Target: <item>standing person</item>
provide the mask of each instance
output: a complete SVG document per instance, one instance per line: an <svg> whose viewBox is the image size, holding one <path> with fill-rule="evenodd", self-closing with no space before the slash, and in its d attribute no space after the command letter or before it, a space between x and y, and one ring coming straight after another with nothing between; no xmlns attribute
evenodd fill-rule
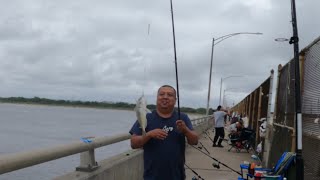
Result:
<svg viewBox="0 0 320 180"><path fill-rule="evenodd" d="M249 123L248 118L244 112L244 116L242 118L244 127L247 128Z"/></svg>
<svg viewBox="0 0 320 180"><path fill-rule="evenodd" d="M219 147L223 148L222 144L221 144L223 140L225 135L224 130L225 123L225 119L227 115L226 111L221 109L223 108L219 105L216 112L214 112L215 126L215 136L214 138L212 147ZM216 144L217 142L218 141L218 144ZM219 139L219 141L217 140Z"/></svg>
<svg viewBox="0 0 320 180"><path fill-rule="evenodd" d="M233 110L230 110L228 117L228 121L230 122L232 121L233 113L234 113ZM229 123L231 124L233 123Z"/></svg>
<svg viewBox="0 0 320 180"><path fill-rule="evenodd" d="M230 124L234 124L234 123L238 122L239 118L238 119L238 114L236 113L234 113L231 120Z"/></svg>
<svg viewBox="0 0 320 180"><path fill-rule="evenodd" d="M188 143L195 146L198 142L198 136L193 129L190 119L186 114L182 113L180 119L178 119L178 112L174 110L174 108L176 101L176 91L172 86L164 85L158 89L156 106L156 110L146 115L147 120L146 135L142 136L142 131L138 122L136 121L130 131L131 137L131 147L134 149L139 148L143 148L144 152L144 180L185 180L185 171L184 167L185 159L185 138L187 138Z"/></svg>

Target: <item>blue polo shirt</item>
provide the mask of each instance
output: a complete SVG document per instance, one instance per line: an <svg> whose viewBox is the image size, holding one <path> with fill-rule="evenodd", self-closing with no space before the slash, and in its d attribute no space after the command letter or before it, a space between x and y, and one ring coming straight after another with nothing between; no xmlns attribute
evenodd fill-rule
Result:
<svg viewBox="0 0 320 180"><path fill-rule="evenodd" d="M147 114L147 123L146 132L155 129L159 128L164 130L168 132L167 138L163 140L154 139L150 139L143 147L144 151L144 180L185 180L185 172L184 168L185 158L185 136L177 130L176 123L178 119L178 114L175 110L173 114L170 118L163 118L158 115L156 111ZM142 135L142 131L138 122L136 121L130 131L130 134ZM181 112L180 117L185 123L187 127L191 130L193 129L191 122L189 118L186 114L182 113Z"/></svg>

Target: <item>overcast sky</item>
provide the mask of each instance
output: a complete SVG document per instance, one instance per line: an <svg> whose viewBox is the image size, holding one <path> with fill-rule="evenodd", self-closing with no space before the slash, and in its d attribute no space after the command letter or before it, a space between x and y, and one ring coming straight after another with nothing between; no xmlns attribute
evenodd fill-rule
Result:
<svg viewBox="0 0 320 180"><path fill-rule="evenodd" d="M56 99L100 101L121 101L133 103L144 92L147 97L148 103L155 103L156 91L160 85L167 84L176 86L175 70L170 5L170 0L7 0L0 0L0 97L16 96L31 97L35 96ZM293 56L293 47L286 42L275 42L276 37L290 38L292 34L290 0L173 0L174 9L179 79L180 100L181 106L196 107L206 107L208 88L212 37L217 38L227 34L241 32L260 32L264 35L251 35L241 34L227 39L215 46L213 61L212 85L210 106L217 107L219 99L220 78L236 75L241 77L228 78L223 85L223 89L228 89L226 99L229 104L241 100L270 76L270 69L277 69L277 65L287 63ZM300 42L300 49L304 48L320 35L320 25L318 9L320 5L320 0L297 1L297 11ZM151 28L148 34L148 24Z"/></svg>

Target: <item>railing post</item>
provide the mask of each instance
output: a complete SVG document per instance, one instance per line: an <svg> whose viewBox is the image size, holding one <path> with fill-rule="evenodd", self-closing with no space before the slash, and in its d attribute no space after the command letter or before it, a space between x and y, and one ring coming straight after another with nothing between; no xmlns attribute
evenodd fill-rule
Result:
<svg viewBox="0 0 320 180"><path fill-rule="evenodd" d="M89 172L96 170L99 167L97 162L95 160L95 154L94 149L91 149L88 151L80 153L80 166L76 167L76 171L80 171Z"/></svg>

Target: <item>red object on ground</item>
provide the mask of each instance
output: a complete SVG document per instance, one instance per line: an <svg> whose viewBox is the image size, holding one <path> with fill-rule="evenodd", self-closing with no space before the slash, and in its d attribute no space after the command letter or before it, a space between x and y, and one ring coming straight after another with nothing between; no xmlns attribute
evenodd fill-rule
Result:
<svg viewBox="0 0 320 180"><path fill-rule="evenodd" d="M261 177L262 177L262 173L258 172L255 174L255 176L254 180L261 180L260 176Z"/></svg>

